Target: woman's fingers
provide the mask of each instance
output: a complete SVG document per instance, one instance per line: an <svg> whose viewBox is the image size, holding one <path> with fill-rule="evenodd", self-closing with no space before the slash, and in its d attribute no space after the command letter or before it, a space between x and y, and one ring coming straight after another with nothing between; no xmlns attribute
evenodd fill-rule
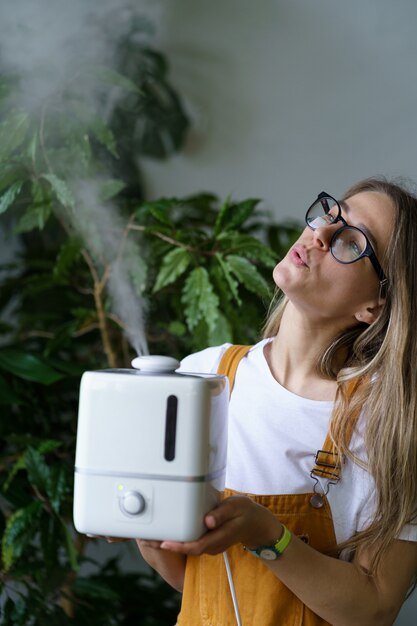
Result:
<svg viewBox="0 0 417 626"><path fill-rule="evenodd" d="M207 514L205 518L205 523L208 529L213 529L218 527L230 520L241 515L244 511L246 509L252 505L252 501L245 496L233 496L224 500L214 509Z"/></svg>
<svg viewBox="0 0 417 626"><path fill-rule="evenodd" d="M214 555L222 552L235 543L239 543L237 523L233 520L223 523L217 528L210 530L197 541L189 542L183 542L163 541L159 547L164 550L179 552L183 554L198 555L205 553Z"/></svg>
<svg viewBox="0 0 417 626"><path fill-rule="evenodd" d="M214 555L224 551L232 545L240 543L244 545L261 545L280 535L282 527L278 519L266 508L254 502L246 496L233 496L222 501L219 506L208 513L205 518L205 523L209 531L195 542L183 542L163 541L160 546L164 550L174 551L184 554L199 555L205 553Z"/></svg>

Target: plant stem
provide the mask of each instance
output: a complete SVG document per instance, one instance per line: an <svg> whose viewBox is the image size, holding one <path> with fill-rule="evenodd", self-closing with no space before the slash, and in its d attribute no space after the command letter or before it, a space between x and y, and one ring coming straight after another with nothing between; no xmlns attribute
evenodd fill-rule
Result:
<svg viewBox="0 0 417 626"><path fill-rule="evenodd" d="M61 587L60 602L62 608L68 617L73 619L75 616L75 604L72 598L73 596L71 588L77 576L77 572L73 571L67 575L65 582ZM75 541L75 548L79 556L83 555L87 541L86 535L78 535Z"/></svg>
<svg viewBox="0 0 417 626"><path fill-rule="evenodd" d="M100 280L94 265L94 263L86 249L82 249L82 254L90 270L94 284L94 288L93 292L103 348L107 358L108 365L112 368L116 367L116 356L111 344L107 320L103 305L102 294L109 270L107 268L105 272L106 280ZM46 105L44 105L42 109L39 133L41 147L45 162L50 173L53 173L53 169L48 157L45 143L44 132ZM56 216L64 230L68 235L72 234L71 229L57 211Z"/></svg>
<svg viewBox="0 0 417 626"><path fill-rule="evenodd" d="M102 338L104 351L106 355L109 367L114 368L117 366L116 357L112 347L109 335L107 320L106 315L104 309L102 298L102 290L99 284L95 284L94 292L94 296L100 330Z"/></svg>
<svg viewBox="0 0 417 626"><path fill-rule="evenodd" d="M177 247L180 247L192 252L197 250L189 246L167 236L157 231L153 231L152 234L160 239L169 243ZM146 227L132 224L128 226L130 230L135 230L144 232L146 229Z"/></svg>
<svg viewBox="0 0 417 626"><path fill-rule="evenodd" d="M117 366L115 354L111 344L108 325L102 298L103 287L104 287L103 281L100 280L93 262L87 250L83 249L82 252L83 257L90 270L94 284L94 288L93 292L99 327L103 345L103 348L106 355L108 364L111 369Z"/></svg>

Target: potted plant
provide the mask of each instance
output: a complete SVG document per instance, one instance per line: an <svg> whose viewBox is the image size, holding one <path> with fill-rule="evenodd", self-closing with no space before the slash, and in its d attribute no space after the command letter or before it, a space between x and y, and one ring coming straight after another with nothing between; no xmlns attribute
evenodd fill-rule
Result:
<svg viewBox="0 0 417 626"><path fill-rule="evenodd" d="M220 201L214 194L204 193L184 198L164 198L150 202L145 199L135 156L138 152L160 158L180 148L189 122L179 97L168 81L166 60L159 52L136 43L134 37L123 41L113 67L87 68L92 81L94 76L103 109L108 85L118 91L117 103L107 120L80 95L73 97L64 83L33 111L15 107L11 96L20 87L16 76L0 77L0 225L18 239L18 251L13 261L0 267L1 342L0 346L1 462L0 526L2 535L1 602L2 623L6 626L55 624L149 626L174 622L179 596L153 574L124 573L117 559L93 563L88 552L88 538L77 534L72 527L72 488L79 379L84 370L105 367L127 367L138 349L180 357L190 352L225 341L248 342L256 340L271 293L270 270L299 230L297 224L275 225L258 209L258 199Z"/></svg>

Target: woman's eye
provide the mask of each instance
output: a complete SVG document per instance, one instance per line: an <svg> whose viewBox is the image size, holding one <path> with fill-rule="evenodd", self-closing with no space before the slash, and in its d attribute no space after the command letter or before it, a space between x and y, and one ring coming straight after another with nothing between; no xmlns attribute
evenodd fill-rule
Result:
<svg viewBox="0 0 417 626"><path fill-rule="evenodd" d="M361 252L360 246L359 246L358 242L354 240L350 240L349 243L349 247L351 251L355 256L359 256Z"/></svg>

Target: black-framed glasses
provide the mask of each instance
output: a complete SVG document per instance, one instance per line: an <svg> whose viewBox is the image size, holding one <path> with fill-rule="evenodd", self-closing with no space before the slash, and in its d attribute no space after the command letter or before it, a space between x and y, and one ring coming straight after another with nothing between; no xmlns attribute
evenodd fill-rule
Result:
<svg viewBox="0 0 417 626"><path fill-rule="evenodd" d="M360 229L354 226L349 225L341 215L341 207L338 201L324 191L319 194L317 198L307 210L305 217L306 224L310 229L315 230L320 227L331 225L339 221L343 224L333 235L330 242L330 250L332 255L338 263L350 264L355 262L364 257L369 258L378 276L380 282L381 296L384 291L388 281L371 244L365 233Z"/></svg>

